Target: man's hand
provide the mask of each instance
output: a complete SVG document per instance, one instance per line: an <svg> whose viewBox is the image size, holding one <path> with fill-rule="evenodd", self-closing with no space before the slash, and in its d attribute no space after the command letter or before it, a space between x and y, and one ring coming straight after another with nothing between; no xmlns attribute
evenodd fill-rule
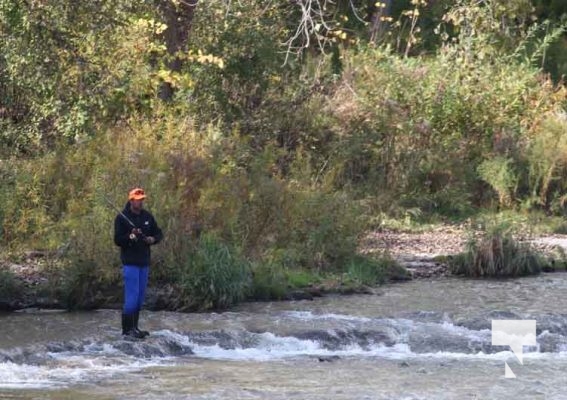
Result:
<svg viewBox="0 0 567 400"><path fill-rule="evenodd" d="M155 238L151 236L148 236L144 238L145 243L149 245L151 245L155 243Z"/></svg>
<svg viewBox="0 0 567 400"><path fill-rule="evenodd" d="M130 239L136 241L138 240L138 235L141 235L142 233L141 229L137 228L133 228L129 236Z"/></svg>

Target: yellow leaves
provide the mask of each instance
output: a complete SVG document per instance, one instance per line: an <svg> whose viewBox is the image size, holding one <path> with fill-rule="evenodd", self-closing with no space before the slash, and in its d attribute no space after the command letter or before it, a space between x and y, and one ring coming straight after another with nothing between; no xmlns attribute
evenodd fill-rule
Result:
<svg viewBox="0 0 567 400"><path fill-rule="evenodd" d="M202 64L210 64L215 66L221 69L223 69L225 66L224 60L220 57L216 56L212 54L206 54L200 49L196 52L192 50L187 53L177 53L176 55L177 57L186 61L196 62Z"/></svg>
<svg viewBox="0 0 567 400"><path fill-rule="evenodd" d="M225 65L224 66L224 61L222 58L215 56L211 54L205 54L200 50L199 49L196 55L190 54L188 58L192 60L202 64L211 64L216 66L221 69L223 69Z"/></svg>
<svg viewBox="0 0 567 400"><path fill-rule="evenodd" d="M145 29L149 29L151 30L158 35L162 33L167 29L167 25L163 23L159 22L156 21L152 19L147 19L141 18L137 20L136 20L134 24L137 27Z"/></svg>
<svg viewBox="0 0 567 400"><path fill-rule="evenodd" d="M167 50L166 46L165 45L161 43L149 42L147 46L147 51L150 52L157 54L164 54Z"/></svg>
<svg viewBox="0 0 567 400"><path fill-rule="evenodd" d="M342 40L346 40L348 36L346 32L340 29L335 31L330 32L330 35L340 39Z"/></svg>
<svg viewBox="0 0 567 400"><path fill-rule="evenodd" d="M166 70L159 70L157 74L158 77L164 81L169 83L174 84L176 80L172 71Z"/></svg>
<svg viewBox="0 0 567 400"><path fill-rule="evenodd" d="M162 33L167 29L167 25L151 19L140 18L132 22L130 31L125 33L125 38L123 41L124 44L130 44L130 48L136 53L143 53L147 54L151 53L155 54L162 55L166 52L166 48L164 44L156 40L155 35L158 35ZM132 38L129 40L126 38Z"/></svg>
<svg viewBox="0 0 567 400"><path fill-rule="evenodd" d="M182 74L169 70L164 69L160 69L156 75L159 80L165 82L169 83L173 88L190 88L193 86L193 82L190 77L186 74Z"/></svg>

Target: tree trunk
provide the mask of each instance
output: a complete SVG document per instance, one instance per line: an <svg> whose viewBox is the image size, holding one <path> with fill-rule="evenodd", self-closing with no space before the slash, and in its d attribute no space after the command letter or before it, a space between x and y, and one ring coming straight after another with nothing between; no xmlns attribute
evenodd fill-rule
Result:
<svg viewBox="0 0 567 400"><path fill-rule="evenodd" d="M183 66L183 62L179 55L179 53L187 50L187 46L189 34L198 0L157 0L157 4L163 20L167 27L163 33L162 36L166 46L167 54L166 66L173 72L180 72ZM159 90L159 98L164 101L170 101L174 94L174 89L170 83L165 81L161 83Z"/></svg>

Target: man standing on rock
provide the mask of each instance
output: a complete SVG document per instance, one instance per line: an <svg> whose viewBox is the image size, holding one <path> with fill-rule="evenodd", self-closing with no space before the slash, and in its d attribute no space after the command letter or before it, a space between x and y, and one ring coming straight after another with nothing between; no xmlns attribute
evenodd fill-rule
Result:
<svg viewBox="0 0 567 400"><path fill-rule="evenodd" d="M123 267L124 293L124 301L122 317L122 335L134 338L145 338L150 332L139 330L138 325L139 314L144 301L148 278L151 252L149 247L162 241L163 235L152 214L143 208L143 202L146 197L143 188L133 188L128 195L128 202L123 211L116 216L114 226L114 243L120 247L120 254Z"/></svg>

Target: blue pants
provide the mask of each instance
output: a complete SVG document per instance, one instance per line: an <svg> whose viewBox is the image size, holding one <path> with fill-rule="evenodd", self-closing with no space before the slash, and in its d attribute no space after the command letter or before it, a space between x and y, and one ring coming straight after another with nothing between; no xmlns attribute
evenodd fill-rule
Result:
<svg viewBox="0 0 567 400"><path fill-rule="evenodd" d="M140 311L144 302L148 278L149 266L144 267L125 265L123 267L124 291L124 300L123 313L129 315Z"/></svg>

